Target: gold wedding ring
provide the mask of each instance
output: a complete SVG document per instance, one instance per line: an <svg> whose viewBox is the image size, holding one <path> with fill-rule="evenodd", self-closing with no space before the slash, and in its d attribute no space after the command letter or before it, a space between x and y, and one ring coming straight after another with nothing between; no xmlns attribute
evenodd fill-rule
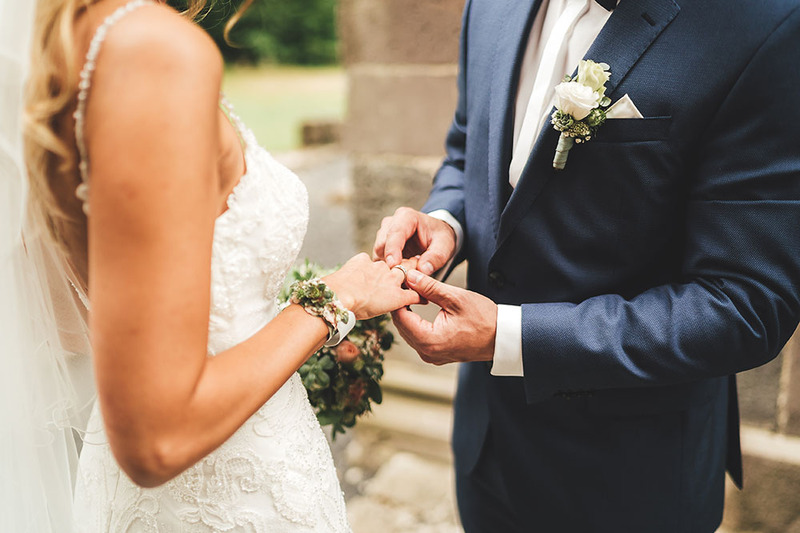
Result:
<svg viewBox="0 0 800 533"><path fill-rule="evenodd" d="M406 283L407 279L407 275L408 273L406 268L401 265L395 265L395 266L391 268L396 269L394 268L398 269L402 271L404 277L402 283Z"/></svg>

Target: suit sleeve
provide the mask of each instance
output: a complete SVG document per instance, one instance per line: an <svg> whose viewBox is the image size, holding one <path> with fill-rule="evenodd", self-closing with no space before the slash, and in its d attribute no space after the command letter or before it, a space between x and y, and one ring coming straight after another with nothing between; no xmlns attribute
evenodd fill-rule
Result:
<svg viewBox="0 0 800 533"><path fill-rule="evenodd" d="M465 5L462 22L462 29L460 43L458 82L458 99L455 114L446 138L446 156L434 179L433 186L428 199L421 211L427 213L442 209L447 211L458 221L462 228L466 228L464 203L464 177L467 124L466 79L466 62L468 25L471 2L468 0Z"/></svg>
<svg viewBox="0 0 800 533"><path fill-rule="evenodd" d="M680 282L654 287L628 300L613 294L602 295L577 303L540 303L523 305L522 327L525 389L529 403L547 398L558 392L666 385L731 374L764 364L775 357L794 331L800 318L800 149L797 143L800 120L800 103L794 98L800 86L800 69L795 60L800 40L800 11L796 8L756 51L716 113L704 141L686 167L690 183L685 218L685 243Z"/></svg>

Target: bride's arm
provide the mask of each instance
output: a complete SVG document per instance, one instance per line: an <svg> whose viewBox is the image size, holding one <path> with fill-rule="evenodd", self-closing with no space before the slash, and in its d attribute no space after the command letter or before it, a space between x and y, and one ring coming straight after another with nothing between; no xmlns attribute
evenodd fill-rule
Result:
<svg viewBox="0 0 800 533"><path fill-rule="evenodd" d="M217 103L222 72L221 59L212 42L199 29L161 8L143 8L127 17L110 33L100 56L88 107L87 130L91 160L91 214L89 218L89 286L92 309L90 322L100 403L112 449L122 468L140 485L153 486L165 482L219 446L281 386L323 342L328 332L324 322L291 305L252 338L213 358L207 357L212 232L222 197L217 169L219 118ZM398 308L417 299L397 286L398 271L372 264L364 255L329 279L342 298L363 316L390 302ZM361 281L371 288L373 302L349 289Z"/></svg>

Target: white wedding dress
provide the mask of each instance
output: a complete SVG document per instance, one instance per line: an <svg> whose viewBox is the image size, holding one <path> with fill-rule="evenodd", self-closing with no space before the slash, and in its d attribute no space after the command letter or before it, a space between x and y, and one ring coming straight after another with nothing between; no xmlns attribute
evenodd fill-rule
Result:
<svg viewBox="0 0 800 533"><path fill-rule="evenodd" d="M287 383L218 449L165 485L147 490L136 485L119 469L107 442L99 409L94 407L79 464L75 501L75 530L80 533L160 532L335 533L350 531L330 449L310 405L299 376L295 373ZM246 173L228 199L228 210L217 219L214 230L208 354L214 355L252 336L278 313L276 299L286 274L298 255L308 222L308 193L298 178L259 147L252 132L231 111L230 116L245 142ZM110 17L97 33L87 64L84 91L87 95L95 59L106 31L126 13L144 4L148 0L135 0ZM78 127L82 125L83 105L78 109ZM82 131L76 127L79 143L83 144Z"/></svg>

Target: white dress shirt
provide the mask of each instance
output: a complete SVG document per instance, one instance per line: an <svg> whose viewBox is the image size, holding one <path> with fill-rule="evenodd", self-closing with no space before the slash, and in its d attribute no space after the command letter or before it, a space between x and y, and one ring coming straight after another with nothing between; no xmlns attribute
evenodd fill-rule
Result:
<svg viewBox="0 0 800 533"><path fill-rule="evenodd" d="M522 63L515 107L515 113L512 162L509 168L509 181L512 186L516 186L538 135L548 120L554 101L554 87L567 75L571 75L607 21L611 14L594 0L543 0L532 26ZM521 306L498 305L497 324L493 362L491 373L497 376L523 376ZM463 238L463 228L447 210L438 210L429 214L446 222L454 228L457 238L457 253L460 249Z"/></svg>

